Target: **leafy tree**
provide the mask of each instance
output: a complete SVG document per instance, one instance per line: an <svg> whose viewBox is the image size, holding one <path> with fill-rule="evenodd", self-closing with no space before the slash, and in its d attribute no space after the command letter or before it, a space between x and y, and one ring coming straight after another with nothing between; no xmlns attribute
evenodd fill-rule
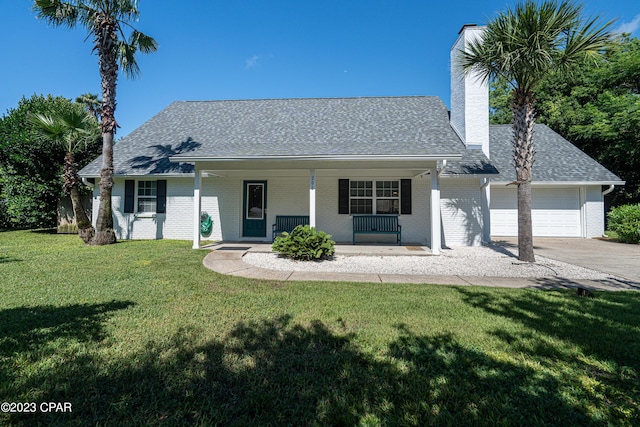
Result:
<svg viewBox="0 0 640 427"><path fill-rule="evenodd" d="M607 48L601 58L596 62L588 62L583 65L580 72L573 76L564 76L558 73L552 73L542 82L538 99L540 120L548 125L626 181L626 185L620 189L613 201L614 204L636 203L640 200L640 40L636 38L632 39L628 36L622 36L614 40Z"/></svg>
<svg viewBox="0 0 640 427"><path fill-rule="evenodd" d="M33 114L29 119L41 137L63 147L66 153L64 159L63 176L65 193L70 195L79 235L86 243L90 242L94 234L94 229L84 209L80 194L81 180L78 174L78 165L75 160L75 153L96 141L99 136L99 129L97 121L90 113L76 109L54 115Z"/></svg>
<svg viewBox="0 0 640 427"><path fill-rule="evenodd" d="M0 179L2 186L2 203L12 228L27 228L52 227L56 225L58 201L61 195L62 183L61 177L63 160L65 153L62 147L51 145L50 141L40 138L29 118L33 114L51 115L66 114L72 112L82 113L82 108L64 97L33 95L30 99L23 98L14 109L8 110L6 114L0 118ZM80 166L84 166L99 153L94 142L77 153L76 160Z"/></svg>
<svg viewBox="0 0 640 427"><path fill-rule="evenodd" d="M513 113L511 109L512 86L508 80L501 76L499 76L490 82L490 124L513 124Z"/></svg>
<svg viewBox="0 0 640 427"><path fill-rule="evenodd" d="M618 190L612 202L615 205L640 202L640 39L632 38L628 35L621 35L612 40L601 55L594 60L584 61L576 72L569 75L558 72L551 72L541 81L537 94L537 119L550 127L625 180L627 184ZM490 98L493 123L510 123L511 117L505 113L509 111L509 99L502 96L508 89L508 81L498 79L492 83Z"/></svg>
<svg viewBox="0 0 640 427"><path fill-rule="evenodd" d="M127 77L133 77L139 73L139 68L135 58L137 52L148 53L157 51L157 44L154 39L134 29L131 24L140 18L136 0L34 0L34 9L38 17L55 26L64 26L72 28L78 25L84 27L93 38L94 48L98 55L102 89L101 126L103 140L102 165L100 176L100 202L97 216L95 237L91 243L100 245L114 243L116 240L113 228L113 220L111 202L114 169L113 164L113 146L117 123L115 119L116 97L116 88L119 65ZM129 34L129 38L125 34L125 29Z"/></svg>
<svg viewBox="0 0 640 427"><path fill-rule="evenodd" d="M487 80L503 77L511 84L511 109L513 113L513 139L514 159L518 192L518 237L519 259L523 261L535 262L533 247L531 207L531 179L535 151L533 130L536 121L535 112L536 96L541 80L554 69L568 74L587 56L597 55L611 37L607 29L610 23L600 25L597 18L582 19L582 7L567 0L561 2L548 1L538 4L532 0L527 0L500 14L489 22L483 38L470 43L467 51L463 53L462 65L467 72L477 72Z"/></svg>

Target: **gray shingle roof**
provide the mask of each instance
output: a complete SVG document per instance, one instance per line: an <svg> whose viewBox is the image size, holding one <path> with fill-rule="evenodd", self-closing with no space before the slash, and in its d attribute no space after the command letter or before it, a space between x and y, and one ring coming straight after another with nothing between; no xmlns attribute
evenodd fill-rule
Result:
<svg viewBox="0 0 640 427"><path fill-rule="evenodd" d="M536 124L534 130L534 142L536 152L532 174L533 182L580 182L609 183L621 183L621 179L611 172L547 126L542 124ZM516 179L513 163L512 138L512 125L491 125L490 130L490 149L491 161L500 171L501 176L495 180L511 182Z"/></svg>
<svg viewBox="0 0 640 427"><path fill-rule="evenodd" d="M174 102L120 141L114 148L115 173L121 175L134 175L193 172L192 164L170 163L167 157L202 157L235 158L258 156L314 156L366 155L439 156L461 154L465 149L449 124L447 108L438 97L382 97L374 98L284 99L226 101L200 101ZM99 158L80 171L83 176L98 176L101 159Z"/></svg>
<svg viewBox="0 0 640 427"><path fill-rule="evenodd" d="M461 160L451 161L447 162L443 175L449 176L487 175L498 175L499 171L494 165L493 162L488 159L480 149L464 149Z"/></svg>
<svg viewBox="0 0 640 427"><path fill-rule="evenodd" d="M116 175L180 174L193 173L193 164L170 162L169 157L231 158L282 156L329 156L368 155L391 156L439 156L462 154L462 160L448 162L445 175L494 175L500 172L499 181L514 181L515 175L512 164L511 125L490 126L491 162L478 150L467 150L450 126L446 107L438 97L381 97L377 98L280 99L228 101L190 101L173 103L114 145L114 165ZM534 166L534 182L582 182L621 183L620 179L545 125L538 124L535 129L536 159ZM100 156L79 173L83 176L99 176L101 161Z"/></svg>

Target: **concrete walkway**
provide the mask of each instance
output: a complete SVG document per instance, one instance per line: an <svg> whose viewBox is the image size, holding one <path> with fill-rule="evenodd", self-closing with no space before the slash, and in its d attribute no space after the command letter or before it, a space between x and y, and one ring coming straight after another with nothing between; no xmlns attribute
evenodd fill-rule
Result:
<svg viewBox="0 0 640 427"><path fill-rule="evenodd" d="M640 245L618 243L603 239L561 238L544 238L536 237L534 241L534 254L561 261L571 264L611 274L617 277L622 277L634 282L640 282ZM516 255L518 250L517 238L511 237L493 238L493 244L503 247Z"/></svg>
<svg viewBox="0 0 640 427"><path fill-rule="evenodd" d="M208 247L213 250L205 256L203 263L206 267L218 273L249 278L283 281L338 281L392 283L422 283L467 286L486 286L516 288L559 289L580 287L592 290L640 290L640 280L577 280L557 277L523 278L490 277L482 276L373 274L291 271L279 271L255 267L243 262L242 258L247 251L270 251L270 244L224 244ZM407 246L345 246L336 246L343 254L380 255L396 256L400 255L421 256L429 256L428 248Z"/></svg>

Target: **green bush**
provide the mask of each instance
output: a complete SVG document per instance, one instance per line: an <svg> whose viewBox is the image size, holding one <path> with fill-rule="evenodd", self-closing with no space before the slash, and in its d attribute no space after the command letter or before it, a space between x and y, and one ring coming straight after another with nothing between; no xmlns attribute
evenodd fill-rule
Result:
<svg viewBox="0 0 640 427"><path fill-rule="evenodd" d="M332 236L322 231L317 231L315 228L308 225L299 225L290 233L285 232L280 236L276 238L272 246L273 251L277 251L284 256L296 260L306 260L304 261L324 259L332 256L335 251L335 243L331 238Z"/></svg>
<svg viewBox="0 0 640 427"><path fill-rule="evenodd" d="M624 205L612 208L608 215L608 226L610 230L616 232L619 240L626 243L640 243L640 204L630 205Z"/></svg>

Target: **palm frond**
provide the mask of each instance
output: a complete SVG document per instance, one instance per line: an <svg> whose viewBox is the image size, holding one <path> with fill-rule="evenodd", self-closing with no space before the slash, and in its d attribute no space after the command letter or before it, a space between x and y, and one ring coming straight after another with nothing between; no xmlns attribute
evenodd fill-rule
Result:
<svg viewBox="0 0 640 427"><path fill-rule="evenodd" d="M54 119L51 115L45 115L38 113L29 115L28 120L33 125L36 132L42 137L53 140L57 140L59 141L66 130L66 126L58 120Z"/></svg>
<svg viewBox="0 0 640 427"><path fill-rule="evenodd" d="M73 110L51 115L45 115L37 113L30 115L28 120L34 127L35 132L42 138L63 146L68 153L74 152L79 148L95 140L99 135L99 129L97 121L87 112Z"/></svg>
<svg viewBox="0 0 640 427"><path fill-rule="evenodd" d="M566 45L563 51L564 55L563 61L569 60L573 61L580 56L597 54L604 50L606 46L610 43L613 37L609 30L615 21L609 21L603 24L600 23L597 18L593 18L584 25L574 31L568 32L566 39Z"/></svg>
<svg viewBox="0 0 640 427"><path fill-rule="evenodd" d="M131 34L128 43L129 44L136 47L140 52L145 53L151 53L157 51L158 45L155 39L140 32L134 29Z"/></svg>
<svg viewBox="0 0 640 427"><path fill-rule="evenodd" d="M137 51L137 47L123 41L118 41L118 54L121 67L126 77L133 79L139 75L140 71L139 67L136 60L135 55Z"/></svg>
<svg viewBox="0 0 640 427"><path fill-rule="evenodd" d="M64 25L69 27L82 26L87 29L89 35L101 34L102 27L107 21L116 24L118 36L116 47L122 69L126 77L135 78L140 72L135 56L137 52L146 53L156 52L158 45L156 40L132 27L131 23L139 18L138 0L34 0L33 8L39 18L55 25ZM98 51L98 44L102 42L95 39L94 51ZM124 33L127 28L131 29L129 37Z"/></svg>
<svg viewBox="0 0 640 427"><path fill-rule="evenodd" d="M517 86L528 92L534 91L541 78L550 71L556 69L564 69L568 71L586 55L596 53L604 47L610 38L609 28L613 22L601 24L599 18L582 19L583 7L570 1L546 1L540 4L532 0L527 0L500 14L488 23L483 39L473 42L466 52L462 52L462 65L467 72L476 71L490 80L500 76L516 82Z"/></svg>
<svg viewBox="0 0 640 427"><path fill-rule="evenodd" d="M118 19L126 21L136 21L139 17L138 0L115 0L117 10L119 14Z"/></svg>
<svg viewBox="0 0 640 427"><path fill-rule="evenodd" d="M72 28L78 23L79 10L74 3L66 1L56 0L34 0L33 8L37 18L42 19L55 26L64 26Z"/></svg>

